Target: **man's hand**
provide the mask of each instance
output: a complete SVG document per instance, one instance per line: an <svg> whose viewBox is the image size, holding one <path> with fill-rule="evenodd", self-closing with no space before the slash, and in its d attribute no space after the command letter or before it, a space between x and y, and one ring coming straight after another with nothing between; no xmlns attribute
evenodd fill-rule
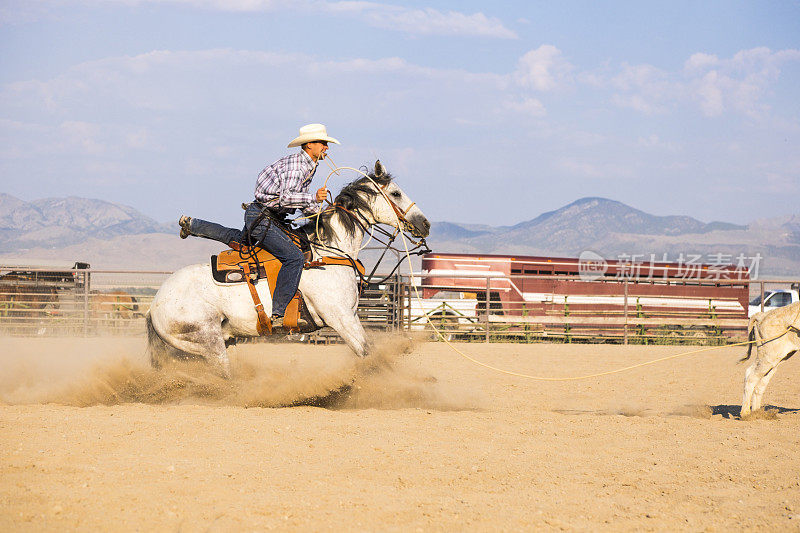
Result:
<svg viewBox="0 0 800 533"><path fill-rule="evenodd" d="M317 202L323 202L327 197L328 192L327 188L323 187L316 191L316 195L315 198Z"/></svg>

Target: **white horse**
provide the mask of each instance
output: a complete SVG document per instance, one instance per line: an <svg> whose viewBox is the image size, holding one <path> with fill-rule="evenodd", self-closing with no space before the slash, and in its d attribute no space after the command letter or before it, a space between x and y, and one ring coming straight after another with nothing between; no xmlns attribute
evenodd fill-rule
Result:
<svg viewBox="0 0 800 533"><path fill-rule="evenodd" d="M257 337L257 315L251 295L245 283L221 284L212 279L210 263L186 266L172 274L161 286L154 298L147 316L148 340L151 362L157 367L170 357L206 359L223 376L230 377L230 365L226 349L236 337ZM379 160L370 179L361 178L344 187L334 201L335 208L323 214L313 228L309 229L314 257L346 254L355 260L359 252L365 232L371 225L384 224L409 231L417 237L427 237L431 225L422 212L394 182ZM359 280L353 268L343 265L330 265L303 271L299 287L314 322L319 326L327 325L334 329L358 356L367 356L369 349L365 332L356 314L359 294ZM262 280L255 285L267 316L271 314L272 299L266 280Z"/></svg>

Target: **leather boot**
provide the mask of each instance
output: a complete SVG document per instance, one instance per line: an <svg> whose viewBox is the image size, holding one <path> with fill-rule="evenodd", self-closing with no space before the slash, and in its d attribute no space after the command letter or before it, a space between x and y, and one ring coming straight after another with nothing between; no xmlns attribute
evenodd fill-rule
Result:
<svg viewBox="0 0 800 533"><path fill-rule="evenodd" d="M181 227L180 234L179 233L181 239L185 239L191 235L190 227L192 219L186 215L182 215L179 219L179 226Z"/></svg>

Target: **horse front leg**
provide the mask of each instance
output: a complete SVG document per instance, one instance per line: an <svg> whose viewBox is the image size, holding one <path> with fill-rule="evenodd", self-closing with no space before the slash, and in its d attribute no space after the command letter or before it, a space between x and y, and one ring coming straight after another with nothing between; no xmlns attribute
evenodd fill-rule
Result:
<svg viewBox="0 0 800 533"><path fill-rule="evenodd" d="M334 313L330 316L323 317L327 325L331 327L341 336L344 341L353 351L358 357L366 357L369 352L369 344L366 337L366 333L356 314L349 313L348 311Z"/></svg>
<svg viewBox="0 0 800 533"><path fill-rule="evenodd" d="M301 279L300 289L313 316L320 319L322 323L334 329L354 353L361 358L367 356L370 350L370 345L363 327L357 315L359 295L357 283L350 269L342 267L330 267L324 270L307 270Z"/></svg>

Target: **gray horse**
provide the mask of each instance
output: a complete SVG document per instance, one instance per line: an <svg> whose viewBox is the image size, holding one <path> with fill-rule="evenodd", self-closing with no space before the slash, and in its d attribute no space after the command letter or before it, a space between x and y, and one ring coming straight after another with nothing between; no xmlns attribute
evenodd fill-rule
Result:
<svg viewBox="0 0 800 533"><path fill-rule="evenodd" d="M150 359L156 367L168 357L195 357L205 359L223 376L230 377L230 366L226 347L234 337L257 337L257 317L252 298L245 283L219 284L212 277L209 263L187 266L175 272L164 282L155 296L147 316ZM366 231L374 224L384 224L409 231L415 236L424 237L429 233L430 223L419 208L396 184L380 162L376 162L374 171L369 178L361 178L344 187L333 203L337 208L324 213L310 231L314 258L333 255L357 257ZM316 325L328 325L336 331L357 356L367 356L369 347L364 330L356 314L359 294L358 279L353 269L343 264L303 271L299 287ZM267 316L271 314L271 296L266 281L257 284L257 290Z"/></svg>

